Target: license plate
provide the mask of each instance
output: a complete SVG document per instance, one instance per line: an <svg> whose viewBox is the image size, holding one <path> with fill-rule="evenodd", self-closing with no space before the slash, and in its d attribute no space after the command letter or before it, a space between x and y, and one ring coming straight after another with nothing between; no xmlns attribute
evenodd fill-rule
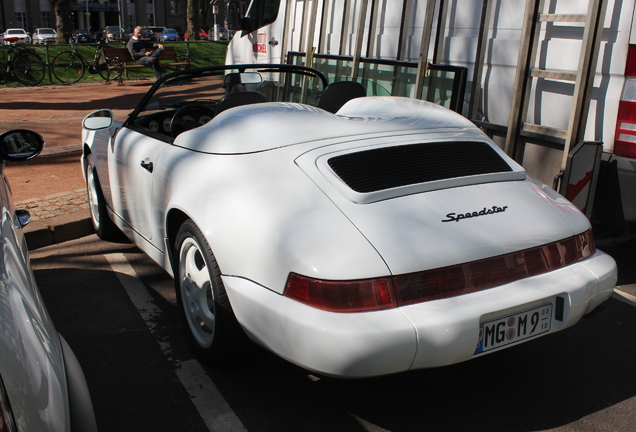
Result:
<svg viewBox="0 0 636 432"><path fill-rule="evenodd" d="M479 330L479 341L474 354L478 354L484 352L539 335L550 331L552 318L552 304L546 304L546 305L520 313L481 324Z"/></svg>

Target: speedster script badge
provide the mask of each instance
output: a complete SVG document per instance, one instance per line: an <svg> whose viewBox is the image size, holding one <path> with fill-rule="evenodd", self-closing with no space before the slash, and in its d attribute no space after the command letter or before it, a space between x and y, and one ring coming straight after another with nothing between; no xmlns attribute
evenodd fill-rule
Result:
<svg viewBox="0 0 636 432"><path fill-rule="evenodd" d="M449 213L446 215L446 219L443 219L442 222L458 222L463 219L489 215L497 213L505 212L508 206L498 207L500 206L493 206L489 208L484 207L483 210L464 213Z"/></svg>

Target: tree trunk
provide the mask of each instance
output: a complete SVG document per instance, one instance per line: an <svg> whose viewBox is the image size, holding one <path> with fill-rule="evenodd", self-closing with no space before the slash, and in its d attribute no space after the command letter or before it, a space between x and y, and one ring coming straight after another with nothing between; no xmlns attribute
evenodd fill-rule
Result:
<svg viewBox="0 0 636 432"><path fill-rule="evenodd" d="M196 26L196 11L195 0L187 0L186 19L186 24L187 28L186 31L188 34L188 39L193 40L198 37L198 29Z"/></svg>
<svg viewBox="0 0 636 432"><path fill-rule="evenodd" d="M71 15L70 13L69 0L50 0L50 2L53 7L55 15L56 30L58 34L58 42L69 42L72 32Z"/></svg>

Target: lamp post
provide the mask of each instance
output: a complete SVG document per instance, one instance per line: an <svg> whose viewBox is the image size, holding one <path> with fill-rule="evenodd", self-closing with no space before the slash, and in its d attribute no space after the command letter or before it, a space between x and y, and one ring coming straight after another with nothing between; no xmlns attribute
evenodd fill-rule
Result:
<svg viewBox="0 0 636 432"><path fill-rule="evenodd" d="M210 0L210 4L212 8L213 20L214 35L213 37L214 41L218 41L219 39L219 34L217 20L218 8L217 4L218 0Z"/></svg>

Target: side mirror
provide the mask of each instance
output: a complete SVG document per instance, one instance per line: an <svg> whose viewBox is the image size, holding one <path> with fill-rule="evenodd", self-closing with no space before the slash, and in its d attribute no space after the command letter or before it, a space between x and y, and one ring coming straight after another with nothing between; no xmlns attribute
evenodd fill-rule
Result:
<svg viewBox="0 0 636 432"><path fill-rule="evenodd" d="M93 130L91 131L106 129L110 128L114 122L113 114L111 110L105 109L91 113L85 117L82 123L82 127L87 130Z"/></svg>
<svg viewBox="0 0 636 432"><path fill-rule="evenodd" d="M25 129L14 129L6 132L0 135L0 158L7 161L17 161L30 159L38 155L44 147L45 141L41 135L33 131Z"/></svg>
<svg viewBox="0 0 636 432"><path fill-rule="evenodd" d="M281 0L252 0L246 13L242 15L240 6L238 2L234 1L228 4L227 14L228 28L231 30L242 30L242 37L254 31L273 23L277 18L280 7Z"/></svg>
<svg viewBox="0 0 636 432"><path fill-rule="evenodd" d="M241 23L240 25L241 17L241 12L239 3L235 1L231 1L227 6L227 19L228 29L236 31L241 30Z"/></svg>

